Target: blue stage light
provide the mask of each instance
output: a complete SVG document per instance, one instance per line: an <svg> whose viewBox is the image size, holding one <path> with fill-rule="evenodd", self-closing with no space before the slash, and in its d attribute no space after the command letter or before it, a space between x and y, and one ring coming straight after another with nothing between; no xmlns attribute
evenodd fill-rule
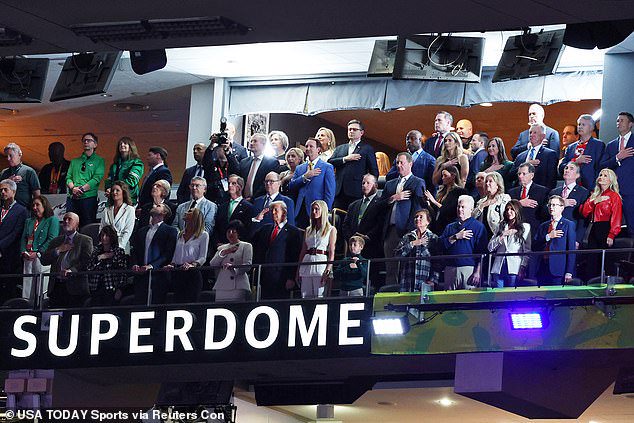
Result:
<svg viewBox="0 0 634 423"><path fill-rule="evenodd" d="M545 326L544 322L545 323L541 313L537 312L524 312L520 313L512 312L510 314L512 329L541 329Z"/></svg>

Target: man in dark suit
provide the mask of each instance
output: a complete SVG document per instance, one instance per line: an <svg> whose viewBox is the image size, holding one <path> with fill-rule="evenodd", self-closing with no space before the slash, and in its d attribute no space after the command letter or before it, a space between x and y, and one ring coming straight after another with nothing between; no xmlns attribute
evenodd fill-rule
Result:
<svg viewBox="0 0 634 423"><path fill-rule="evenodd" d="M547 219L547 214L544 209L543 205L547 200L549 190L545 187L537 184L533 182L535 167L530 163L524 163L519 166L518 173L519 186L512 189L508 192L509 196L513 199L519 200L522 206L522 213L525 223L529 224L531 228L537 228L541 223ZM534 277L537 271L538 259L532 256L529 262L528 273L529 277Z"/></svg>
<svg viewBox="0 0 634 423"><path fill-rule="evenodd" d="M477 190L475 186L475 178L488 154L488 153L484 147L489 139L487 133L481 132L473 135L469 146L471 153L469 160L469 171L465 187L471 196L477 195Z"/></svg>
<svg viewBox="0 0 634 423"><path fill-rule="evenodd" d="M535 169L534 182L549 189L553 189L556 185L557 169L557 163L559 159L558 152L544 146L543 140L545 140L544 127L539 124L533 124L529 131L529 142L528 149L518 155L511 170L511 174L516 174L520 165L525 163L529 163L533 165Z"/></svg>
<svg viewBox="0 0 634 423"><path fill-rule="evenodd" d="M205 178L205 171L202 164L202 160L206 150L206 146L202 143L196 143L193 148L193 156L196 164L186 169L183 174L177 191L177 203L180 204L189 201L190 197L190 187L189 187L191 180L194 176L197 176Z"/></svg>
<svg viewBox="0 0 634 423"><path fill-rule="evenodd" d="M351 203L343 223L342 230L344 240L348 240L355 234L362 235L366 240L362 253L362 256L370 259L383 257L383 239L382 235L385 218L383 213L385 209L383 204L379 200L377 179L374 175L365 174L362 183L362 198ZM375 287L380 286L379 274L383 265L379 263L373 263L370 269L370 278Z"/></svg>
<svg viewBox="0 0 634 423"><path fill-rule="evenodd" d="M252 156L242 160L238 164L236 156L232 154L227 154L227 159L229 162L229 168L232 173L236 173L243 178L245 182L243 192L244 197L249 201L265 194L264 179L267 174L272 171L278 171L279 163L276 158L264 156L264 151L267 141L267 135L260 133L256 133L251 138L249 144L249 150L252 154Z"/></svg>
<svg viewBox="0 0 634 423"><path fill-rule="evenodd" d="M600 169L609 168L613 170L618 177L620 192L623 202L623 211L627 224L629 237L634 238L634 183L627 179L634 175L634 140L632 136L632 130L634 123L634 118L632 114L628 112L620 112L617 118L617 128L619 136L607 145L600 167Z"/></svg>
<svg viewBox="0 0 634 423"><path fill-rule="evenodd" d="M81 307L89 295L88 280L87 275L73 275L73 273L86 271L93 249L92 237L78 233L79 223L79 215L69 212L64 215L62 226L62 234L51 241L41 260L43 265L51 265L51 271L52 275L49 282L48 289L51 308Z"/></svg>
<svg viewBox="0 0 634 423"><path fill-rule="evenodd" d="M575 231L575 225L569 220L561 216L564 209L564 199L556 195L549 198L548 207L551 217L548 221L544 222L540 225L533 238L533 251L572 251L576 250ZM538 279L541 285L558 285L571 281L575 267L575 254L554 254L539 257L539 263Z"/></svg>
<svg viewBox="0 0 634 423"><path fill-rule="evenodd" d="M251 220L255 215L255 211L252 204L243 198L242 195L245 181L239 176L235 175L230 175L228 179L228 186L229 200L220 205L216 215L215 230L213 236L213 241L211 245L216 246L227 243L226 232L229 222L234 220L238 220L245 226L245 233L250 233Z"/></svg>
<svg viewBox="0 0 634 423"><path fill-rule="evenodd" d="M138 199L138 204L143 205L152 202L151 191L155 182L159 180L165 180L171 184L172 184L173 180L171 172L166 164L168 153L164 148L158 146L154 146L149 148L147 156L147 163L149 171L144 180L141 186L140 193ZM169 194L167 198L169 200Z"/></svg>
<svg viewBox="0 0 634 423"><path fill-rule="evenodd" d="M544 123L545 112L542 106L538 104L533 104L529 107L528 116L528 125L531 126L535 124L543 125L544 129L544 134L543 145L558 153L559 155L560 147L560 140L558 132L552 128L548 127ZM516 144L512 148L510 153L515 160L520 154L528 149L529 138L530 136L530 128L519 134Z"/></svg>
<svg viewBox="0 0 634 423"><path fill-rule="evenodd" d="M48 154L51 162L42 167L38 176L39 178L42 194L65 194L67 189L66 182L67 172L71 162L64 158L65 150L65 146L60 142L54 142L48 145Z"/></svg>
<svg viewBox="0 0 634 423"><path fill-rule="evenodd" d="M336 185L334 169L333 165L322 160L319 156L321 152L321 144L314 138L308 138L305 144L306 149L307 161L297 166L290 184L290 190L297 193L297 202L294 212L296 225L304 230L309 224L310 208L314 200L322 200L326 202L329 210L331 210L334 202Z"/></svg>
<svg viewBox="0 0 634 423"><path fill-rule="evenodd" d="M0 196L1 202L0 207L0 275L5 274L15 274L22 273L22 261L20 258L20 245L21 237L28 214L26 208L15 201L15 196L17 189L17 185L12 179L5 179L0 182ZM16 286L17 282L16 278L0 277L0 306L7 300L17 296Z"/></svg>
<svg viewBox="0 0 634 423"><path fill-rule="evenodd" d="M266 194L255 199L253 203L253 213L257 215L252 218L252 232L256 231L263 225L273 223L272 214L269 206L275 201L282 201L286 204L288 212L287 215L288 224L295 225L294 217L295 211L295 206L292 199L284 195L280 194L281 180L278 173L274 172L269 172L265 178L265 186Z"/></svg>
<svg viewBox="0 0 634 423"><path fill-rule="evenodd" d="M284 263L293 263L298 261L302 243L302 231L287 222L287 213L286 204L281 201L275 201L271 205L273 223L262 226L253 237L254 264ZM297 266L274 266L272 267L263 267L259 278L260 284L260 299L284 299L289 297L289 292L296 284Z"/></svg>
<svg viewBox="0 0 634 423"><path fill-rule="evenodd" d="M414 216L417 211L427 205L423 203L425 187L425 182L412 174L412 155L406 152L397 154L396 163L399 173L399 178L387 182L381 196L380 201L386 210L383 228L384 254L386 258L394 257L394 250L405 233L414 229ZM386 262L386 284L397 284L398 261Z"/></svg>
<svg viewBox="0 0 634 423"><path fill-rule="evenodd" d="M364 128L362 124L359 120L354 119L349 122L347 127L348 131L348 143L337 146L328 162L333 165L336 171L336 187L335 198L333 207L347 210L351 202L357 199L361 198L361 180L366 173L370 173L378 177L379 173L374 148L361 139L364 134Z"/></svg>
<svg viewBox="0 0 634 423"><path fill-rule="evenodd" d="M131 256L132 270L136 273L134 280L135 304L147 304L148 298L148 271L157 270L170 263L173 257L179 230L163 222L171 213L170 209L164 204L160 204L152 208L150 224L141 229L134 242ZM151 277L151 304L164 304L169 289L170 273L166 272L152 272Z"/></svg>
<svg viewBox="0 0 634 423"><path fill-rule="evenodd" d="M426 140L424 147L425 151L435 158L439 157L441 153L444 142L444 138L449 131L450 133L453 122L453 117L449 112L441 111L436 114L434 123L435 135Z"/></svg>
<svg viewBox="0 0 634 423"><path fill-rule="evenodd" d="M580 184L591 192L594 188L599 173L601 169L601 161L605 149L605 145L602 141L592 137L595 126L595 122L591 115L587 114L582 114L577 121L577 128L580 140L567 147L564 157L559 166L559 173L563 174L563 168L571 161L575 161L580 167L580 171L581 177Z"/></svg>
<svg viewBox="0 0 634 423"><path fill-rule="evenodd" d="M432 177L436 162L435 158L423 149L422 144L422 133L417 130L411 130L407 133L406 140L406 147L412 156L413 161L412 172L414 175L424 180L427 189L435 191ZM386 175L386 182L399 177L399 174L395 160L393 165Z"/></svg>
<svg viewBox="0 0 634 423"><path fill-rule="evenodd" d="M585 202L589 195L589 191L583 187L579 186L576 182L580 176L579 167L575 162L569 162L564 168L563 175L564 181L564 185L550 191L549 198L554 195L561 196L564 200L564 206L563 217L573 222L576 227L576 247L578 249L582 242L587 227L586 222L580 211L581 206Z"/></svg>

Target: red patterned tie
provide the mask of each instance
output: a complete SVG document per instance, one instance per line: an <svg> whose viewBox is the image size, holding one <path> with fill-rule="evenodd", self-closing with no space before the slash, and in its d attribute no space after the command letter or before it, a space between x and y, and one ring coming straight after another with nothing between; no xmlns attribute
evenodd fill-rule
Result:
<svg viewBox="0 0 634 423"><path fill-rule="evenodd" d="M276 224L270 238L270 243L272 243L275 239L277 236L279 232L279 226L277 225Z"/></svg>
<svg viewBox="0 0 634 423"><path fill-rule="evenodd" d="M525 186L522 188L521 197L522 200L526 198L527 196L527 191Z"/></svg>

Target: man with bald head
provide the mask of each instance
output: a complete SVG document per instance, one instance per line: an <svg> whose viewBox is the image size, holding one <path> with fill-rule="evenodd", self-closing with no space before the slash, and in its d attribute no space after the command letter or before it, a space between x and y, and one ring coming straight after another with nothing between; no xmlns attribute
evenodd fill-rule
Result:
<svg viewBox="0 0 634 423"><path fill-rule="evenodd" d="M517 142L511 150L511 154L514 160L520 154L528 149L530 126L537 124L544 126L545 130L545 136L543 142L544 145L554 151L559 152L560 150L560 138L558 132L552 128L548 127L544 123L545 112L543 107L538 104L533 104L529 107L528 116L528 124L529 128L519 134Z"/></svg>
<svg viewBox="0 0 634 423"><path fill-rule="evenodd" d="M435 190L435 189L432 179L433 172L436 164L436 159L426 151L423 149L422 142L423 135L419 130L413 129L408 132L405 139L407 151L412 155L413 164L412 169L412 173L425 181L426 189L430 190ZM399 177L399 173L396 164L396 159L395 159L392 167L386 175L386 182Z"/></svg>
<svg viewBox="0 0 634 423"><path fill-rule="evenodd" d="M462 141L463 148L466 152L470 150L470 144L473 134L473 126L471 121L467 119L461 119L456 123L456 127L455 131L460 137Z"/></svg>
<svg viewBox="0 0 634 423"><path fill-rule="evenodd" d="M77 232L80 224L78 215L72 212L68 212L63 217L61 235L52 240L41 259L43 265L51 265L51 276L48 288L51 308L81 307L89 295L88 280L86 275L74 275L78 272L85 271L90 260L93 248L92 238Z"/></svg>
<svg viewBox="0 0 634 423"><path fill-rule="evenodd" d="M202 163L207 148L203 142L197 143L193 146L193 156L195 163L192 167L186 168L182 176L177 192L177 203L181 204L190 200L190 183L193 177L197 176L200 177L205 178L205 170Z"/></svg>

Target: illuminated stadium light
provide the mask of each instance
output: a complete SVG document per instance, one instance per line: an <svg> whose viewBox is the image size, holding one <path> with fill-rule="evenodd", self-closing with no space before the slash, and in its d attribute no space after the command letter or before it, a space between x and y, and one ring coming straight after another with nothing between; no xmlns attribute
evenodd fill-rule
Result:
<svg viewBox="0 0 634 423"><path fill-rule="evenodd" d="M542 313L538 312L511 312L510 314L512 329L541 329L546 326L546 322Z"/></svg>
<svg viewBox="0 0 634 423"><path fill-rule="evenodd" d="M372 325L373 331L375 335L404 335L409 331L410 327L408 316L406 315L399 317L372 317Z"/></svg>

